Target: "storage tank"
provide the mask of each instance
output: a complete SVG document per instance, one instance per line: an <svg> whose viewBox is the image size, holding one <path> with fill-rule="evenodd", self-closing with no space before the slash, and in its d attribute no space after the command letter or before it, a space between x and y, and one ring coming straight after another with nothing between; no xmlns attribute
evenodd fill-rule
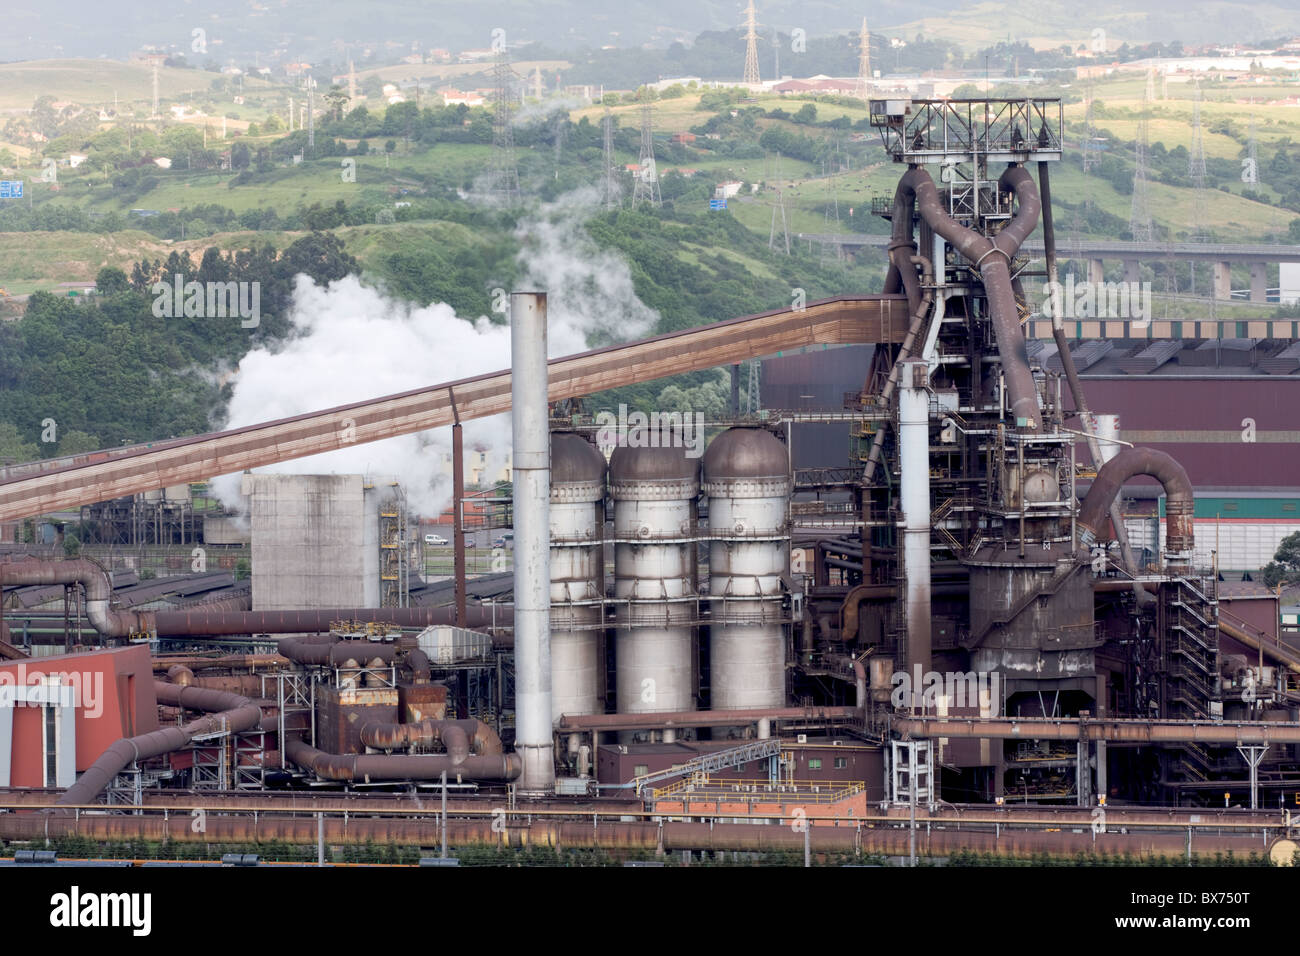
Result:
<svg viewBox="0 0 1300 956"><path fill-rule="evenodd" d="M616 448L610 459L610 484L614 504L616 621L616 684L619 713L671 712L695 709L693 669L693 636L698 614L698 594L694 579L696 558L693 523L694 503L699 491L699 459L688 458L683 443L670 433L632 432L626 445ZM664 731L664 740L673 740L673 731Z"/></svg>
<svg viewBox="0 0 1300 956"><path fill-rule="evenodd" d="M717 436L705 452L703 490L708 502L708 527L711 540L709 566L711 708L721 710L783 707L785 700L785 665L786 651L783 576L788 573L790 553L788 509L791 481L787 448L767 429L735 427Z"/></svg>
<svg viewBox="0 0 1300 956"><path fill-rule="evenodd" d="M599 699L599 641L603 620L604 578L603 539L606 462L600 451L576 433L556 432L551 434L550 561L552 701L552 721L563 715L593 714L602 711Z"/></svg>

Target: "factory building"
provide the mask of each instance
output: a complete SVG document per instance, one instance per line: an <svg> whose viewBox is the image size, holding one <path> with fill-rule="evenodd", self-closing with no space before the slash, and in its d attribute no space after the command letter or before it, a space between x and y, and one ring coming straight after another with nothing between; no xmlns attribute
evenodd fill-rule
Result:
<svg viewBox="0 0 1300 956"><path fill-rule="evenodd" d="M1225 388L1223 406L1179 428L1152 406L1176 376L1081 377L1061 327L1051 356L1026 344L1024 282L1040 275L1022 245L1042 225L1048 274L1056 270L1050 170L1063 151L1059 100L872 100L871 121L901 171L893 201L874 204L892 227L883 294L841 298L547 361L545 294L512 295L512 370L347 407L365 440L508 409L513 422L511 562L476 580L466 574L461 488L452 507L454 567L445 604L410 600L438 589L404 570L406 521L399 488L357 477L246 476L253 545L252 611L117 606L109 577L90 562L35 561L0 563L0 584L84 590L84 615L102 644L150 643L165 735L130 726L52 804L55 811L96 801L150 772L158 788L222 791L234 807L324 807L331 795L378 808L416 806L435 790L460 805L455 837L468 842L735 850L804 838L790 821L807 820L825 846L899 847L901 820L952 821L985 806L1004 814L980 840L1000 853L1003 821L1024 820L1015 850L1077 851L1100 803L1133 821L1193 817L1228 794L1271 841L1262 809L1300 796L1300 643L1276 623L1279 601L1219 582L1217 563L1251 563L1285 527L1292 496L1272 479L1295 455L1276 390L1247 414L1250 386ZM762 408L713 423L700 444L673 418L624 428L605 457L599 420L550 403L676 372L691 361L713 368L802 347L767 374ZM422 820L357 822L355 814L328 831L338 838L429 839ZM297 437L331 431L302 416L260 426L263 462ZM1166 838L1113 835L1115 850L1184 853L1183 831ZM1217 850L1261 845L1255 831L1196 834ZM185 445L161 452L160 481L191 474ZM0 483L0 518L29 505L21 479ZM109 481L128 456L88 466L78 481ZM217 468L230 436L196 438ZM958 849L969 835L945 827L931 845ZM40 491L57 501L91 493L78 484ZM0 818L0 837L26 831L27 821ZM287 821L277 831L300 841L309 822ZM930 167L961 167L963 175L932 178ZM233 812L210 826L247 828ZM1031 813L1052 807L1050 834ZM66 814L52 813L46 827L73 827Z"/></svg>

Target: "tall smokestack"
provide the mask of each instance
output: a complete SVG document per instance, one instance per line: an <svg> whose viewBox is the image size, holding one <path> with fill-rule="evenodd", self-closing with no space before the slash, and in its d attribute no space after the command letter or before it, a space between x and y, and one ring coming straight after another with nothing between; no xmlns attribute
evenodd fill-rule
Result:
<svg viewBox="0 0 1300 956"><path fill-rule="evenodd" d="M554 791L550 630L550 581L549 514L550 484L546 293L512 293L511 306L514 550L514 623L516 679L516 750L523 762L520 791L538 793Z"/></svg>
<svg viewBox="0 0 1300 956"><path fill-rule="evenodd" d="M904 521L904 570L906 582L907 665L909 672L919 665L922 674L929 671L931 658L931 595L929 433L929 367L923 359L906 359L901 365L899 401L900 495ZM915 699L910 704L914 709L918 706Z"/></svg>

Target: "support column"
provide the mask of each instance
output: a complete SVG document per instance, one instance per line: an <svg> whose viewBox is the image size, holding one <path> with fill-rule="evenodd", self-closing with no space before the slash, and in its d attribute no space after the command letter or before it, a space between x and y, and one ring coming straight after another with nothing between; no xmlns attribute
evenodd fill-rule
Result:
<svg viewBox="0 0 1300 956"><path fill-rule="evenodd" d="M1268 264L1264 262L1251 262L1250 267L1250 302L1267 302L1267 284Z"/></svg>
<svg viewBox="0 0 1300 956"><path fill-rule="evenodd" d="M516 672L516 750L524 765L518 788L525 793L544 793L554 791L554 764L552 723L552 684L550 644L550 557L549 538L550 452L548 403L547 332L547 301L545 293L512 293L511 306L514 552L514 625Z"/></svg>
<svg viewBox="0 0 1300 956"><path fill-rule="evenodd" d="M1107 742L1103 739L1097 739L1096 744L1096 792L1103 800L1109 797L1107 755ZM1094 706L1094 711L1099 719L1104 719L1108 714L1108 683L1106 672L1102 671L1096 675L1097 688Z"/></svg>
<svg viewBox="0 0 1300 956"><path fill-rule="evenodd" d="M1098 285L1104 281L1104 275L1103 260L1098 258L1093 258L1088 260L1088 282Z"/></svg>
<svg viewBox="0 0 1300 956"><path fill-rule="evenodd" d="M930 511L928 362L913 358L901 363L899 382L900 463L901 467L900 494L904 525L904 572L906 581L907 671L929 672L931 660L931 598Z"/></svg>
<svg viewBox="0 0 1300 956"><path fill-rule="evenodd" d="M1214 262L1212 272L1212 296L1217 299L1231 299L1231 262Z"/></svg>
<svg viewBox="0 0 1300 956"><path fill-rule="evenodd" d="M1124 260L1123 266L1124 270L1124 281L1133 283L1140 281L1141 273L1139 260L1135 259Z"/></svg>

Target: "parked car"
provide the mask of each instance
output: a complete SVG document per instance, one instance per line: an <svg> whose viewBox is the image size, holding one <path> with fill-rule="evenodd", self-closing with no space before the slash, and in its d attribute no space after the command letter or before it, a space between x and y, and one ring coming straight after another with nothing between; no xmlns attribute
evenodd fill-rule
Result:
<svg viewBox="0 0 1300 956"><path fill-rule="evenodd" d="M426 545L440 546L444 546L449 543L448 539L436 534L425 534L424 539Z"/></svg>
<svg viewBox="0 0 1300 956"><path fill-rule="evenodd" d="M492 546L495 548L513 548L513 531L508 531L494 539Z"/></svg>

